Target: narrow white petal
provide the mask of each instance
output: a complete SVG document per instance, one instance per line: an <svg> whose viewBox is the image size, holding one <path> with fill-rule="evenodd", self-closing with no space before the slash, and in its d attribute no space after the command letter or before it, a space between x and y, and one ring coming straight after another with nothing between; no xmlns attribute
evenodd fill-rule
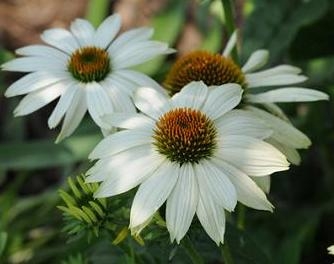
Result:
<svg viewBox="0 0 334 264"><path fill-rule="evenodd" d="M74 37L70 32L64 29L59 28L55 28L53 29L49 29L44 31L41 36L41 39L50 45L63 51L69 54L70 54L75 50L79 48L79 44Z"/></svg>
<svg viewBox="0 0 334 264"><path fill-rule="evenodd" d="M53 128L57 126L58 125L68 109L72 103L74 97L78 92L79 86L78 88L74 82L73 83L69 83L68 87L66 88L64 92L61 96L56 106L53 111L48 120L48 124L49 128Z"/></svg>
<svg viewBox="0 0 334 264"><path fill-rule="evenodd" d="M202 109L207 115L213 119L217 119L218 118L235 107L240 103L243 90L241 88L239 84L230 83L232 84L224 84L210 91L209 92L207 99Z"/></svg>
<svg viewBox="0 0 334 264"><path fill-rule="evenodd" d="M43 45L30 45L17 49L16 52L17 54L23 56L24 56L46 57L53 60L57 60L61 62L67 62L69 58L68 54L59 50L55 48Z"/></svg>
<svg viewBox="0 0 334 264"><path fill-rule="evenodd" d="M237 44L238 32L239 31L235 30L228 41L225 48L223 52L223 56L226 57L228 57L235 46Z"/></svg>
<svg viewBox="0 0 334 264"><path fill-rule="evenodd" d="M220 135L245 135L261 139L268 138L272 133L272 131L261 119L245 110L232 110L219 118L215 120L216 127L217 127Z"/></svg>
<svg viewBox="0 0 334 264"><path fill-rule="evenodd" d="M166 43L155 41L144 41L137 43L133 43L133 45L128 45L128 47L123 49L116 54L111 54L112 59L112 63L114 63L114 68L121 69L140 64L150 60L159 55L167 54L171 53Z"/></svg>
<svg viewBox="0 0 334 264"><path fill-rule="evenodd" d="M218 245L224 242L225 224L225 214L224 209L216 204L212 198L210 193L204 193L200 187L200 196L197 207L196 212L198 218L201 224L206 232L214 242Z"/></svg>
<svg viewBox="0 0 334 264"><path fill-rule="evenodd" d="M238 200L245 205L255 209L272 211L273 207L271 203L267 199L265 194L258 186L254 181L243 172L226 162L220 160L216 160L216 163L223 172L230 180L233 184L236 190ZM261 179L267 176L262 177L256 177Z"/></svg>
<svg viewBox="0 0 334 264"><path fill-rule="evenodd" d="M137 147L119 153L113 156L103 173L108 172L108 174L104 176L106 179L100 186L95 195L95 197L104 197L113 196L127 191L142 183L146 179L155 171L158 169L165 159L152 150L150 145L145 145ZM94 173L86 179L90 177L94 178Z"/></svg>
<svg viewBox="0 0 334 264"><path fill-rule="evenodd" d="M172 242L175 238L178 244L188 230L190 226L198 204L199 193L198 188L197 178L194 172L194 170L191 164L183 164L179 169L179 174L177 182L171 194L167 200L166 213L166 223Z"/></svg>
<svg viewBox="0 0 334 264"><path fill-rule="evenodd" d="M104 49L108 47L119 31L121 26L121 18L119 14L114 14L105 19L100 25L96 31L94 38L95 42L96 45Z"/></svg>
<svg viewBox="0 0 334 264"><path fill-rule="evenodd" d="M15 82L6 90L5 95L6 97L10 97L29 93L37 90L63 81L67 81L71 79L69 75L64 72L59 71L45 72L37 71L39 72L34 72L26 75L21 78Z"/></svg>
<svg viewBox="0 0 334 264"><path fill-rule="evenodd" d="M299 149L300 148L308 148L311 144L310 139L304 134L289 123L267 112L257 108L253 107L247 107L246 109L251 111L265 122L269 126L270 126L273 131L272 138L281 143L290 147Z"/></svg>
<svg viewBox="0 0 334 264"><path fill-rule="evenodd" d="M81 46L86 46L91 45L94 43L93 42L95 31L94 27L91 24L91 23L86 20L78 18L72 22L70 27L71 31Z"/></svg>
<svg viewBox="0 0 334 264"><path fill-rule="evenodd" d="M283 120L289 123L291 123L289 119L282 109L276 104L274 103L263 103L262 106L269 112Z"/></svg>
<svg viewBox="0 0 334 264"><path fill-rule="evenodd" d="M273 86L288 85L295 84L303 82L307 80L307 77L303 75L289 74L279 74L275 75L265 76L256 75L257 73L253 74L247 74L246 77L246 83L247 81L248 88L252 88L268 86Z"/></svg>
<svg viewBox="0 0 334 264"><path fill-rule="evenodd" d="M215 203L229 211L233 211L237 203L237 195L236 190L232 183L228 177L221 169L216 166L211 162L204 160L194 166L197 177L200 190L205 190L202 197L204 197L206 193L210 193Z"/></svg>
<svg viewBox="0 0 334 264"><path fill-rule="evenodd" d="M282 102L298 102L309 101L328 100L329 96L325 93L312 89L303 88L295 87L291 87L287 88L282 88L256 94L251 94L247 95L247 99L251 102L256 103L261 103Z"/></svg>
<svg viewBox="0 0 334 264"><path fill-rule="evenodd" d="M66 67L66 61L62 62L58 60L53 61L46 57L20 57L22 58L17 58L5 63L2 66L3 71L29 72L42 71L65 71Z"/></svg>
<svg viewBox="0 0 334 264"><path fill-rule="evenodd" d="M145 130L124 130L111 135L103 139L94 149L89 155L89 159L98 159L107 157L134 147L150 143L152 139L152 134Z"/></svg>
<svg viewBox="0 0 334 264"><path fill-rule="evenodd" d="M95 82L91 82L86 84L84 90L85 88L87 104L88 111L90 114L95 123L99 126L103 128L109 129L110 127L100 118L103 116L107 114L109 114L113 112L113 107L110 99L108 95L104 89L101 85Z"/></svg>
<svg viewBox="0 0 334 264"><path fill-rule="evenodd" d="M85 96L84 87L79 87L78 92L73 98L72 102L69 107L65 115L64 121L63 122L61 131L57 138L56 143L60 142L60 141L69 136L73 133L80 123L85 114L87 110L87 106Z"/></svg>
<svg viewBox="0 0 334 264"><path fill-rule="evenodd" d="M21 116L29 114L43 107L60 96L65 90L67 87L67 83L60 83L58 84L52 85L47 87L30 93L24 97L14 111L14 115L17 116Z"/></svg>
<svg viewBox="0 0 334 264"><path fill-rule="evenodd" d="M270 138L266 139L266 141L275 147L284 154L291 163L295 165L300 165L301 161L301 158L297 150L296 149L284 144L280 142L279 142L273 138Z"/></svg>
<svg viewBox="0 0 334 264"><path fill-rule="evenodd" d="M140 41L145 41L152 37L154 30L151 28L143 27L141 28L133 29L125 32L123 33L114 40L110 46L108 50L112 56L113 55L116 54L121 50L127 47L127 45L131 45L133 43L142 42Z"/></svg>
<svg viewBox="0 0 334 264"><path fill-rule="evenodd" d="M253 52L247 61L242 68L242 71L245 73L251 72L256 70L264 66L267 62L269 58L269 52L266 50L258 50L254 52Z"/></svg>
<svg viewBox="0 0 334 264"><path fill-rule="evenodd" d="M178 175L179 165L175 163L171 163L168 159L160 167L160 168L153 173L151 177L150 177L141 184L136 194L132 204L130 216L130 227L131 229L144 223L159 209L166 200L170 194L174 187L178 179Z"/></svg>
<svg viewBox="0 0 334 264"><path fill-rule="evenodd" d="M155 123L153 120L146 116L142 114L132 113L111 113L113 114L108 114L104 116L101 117L103 121L111 126L114 126L119 128L128 129L132 129L147 128L153 130Z"/></svg>
<svg viewBox="0 0 334 264"><path fill-rule="evenodd" d="M251 178L261 189L263 191L266 193L268 193L270 192L271 182L271 176L269 175L261 177L251 177Z"/></svg>
<svg viewBox="0 0 334 264"><path fill-rule="evenodd" d="M155 119L157 119L163 114L171 108L171 106L166 95L159 92L152 88L144 87L138 88L134 95L134 100L135 104L139 110L151 117Z"/></svg>
<svg viewBox="0 0 334 264"><path fill-rule="evenodd" d="M289 164L286 159L284 155L275 148L269 144L258 139L244 136L223 136L220 143L221 145L218 151L220 153L216 156L219 158L230 163L244 172L248 175L253 176L262 176L274 173L274 172L286 170L289 168Z"/></svg>
<svg viewBox="0 0 334 264"><path fill-rule="evenodd" d="M288 65L283 65L285 64L277 66L271 68L253 73L249 74L246 75L249 76L263 77L268 77L276 75L289 74L294 75L298 75L303 71L299 68L294 66Z"/></svg>
<svg viewBox="0 0 334 264"><path fill-rule="evenodd" d="M171 101L174 107L187 107L195 109L200 109L204 103L207 97L208 91L208 87L201 81L197 82L193 81L182 88L181 91L173 96Z"/></svg>

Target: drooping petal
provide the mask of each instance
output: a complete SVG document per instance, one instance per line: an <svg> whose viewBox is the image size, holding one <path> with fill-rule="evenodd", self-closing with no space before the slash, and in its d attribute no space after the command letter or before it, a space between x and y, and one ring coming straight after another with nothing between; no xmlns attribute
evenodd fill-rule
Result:
<svg viewBox="0 0 334 264"><path fill-rule="evenodd" d="M130 228L132 229L142 224L154 214L162 205L166 200L170 194L174 187L177 181L178 177L178 173L179 165L178 165L167 160L160 166L160 169L155 171L150 177L141 184L136 194L132 204L130 216Z"/></svg>
<svg viewBox="0 0 334 264"><path fill-rule="evenodd" d="M16 50L17 55L25 56L46 57L50 59L65 63L68 61L69 57L66 53L62 51L55 48L43 45L30 45L23 47Z"/></svg>
<svg viewBox="0 0 334 264"><path fill-rule="evenodd" d="M255 73L250 74L250 76L267 77L269 77L275 75L289 74L296 75L300 74L303 71L299 68L294 66L288 65L282 64L284 65L280 65L264 70L255 72Z"/></svg>
<svg viewBox="0 0 334 264"><path fill-rule="evenodd" d="M144 87L138 89L137 90L134 95L134 102L138 109L147 115L157 120L160 116L171 108L171 106L166 95L159 92L152 88Z"/></svg>
<svg viewBox="0 0 334 264"><path fill-rule="evenodd" d="M240 103L242 92L243 92L241 88L238 84L225 84L216 88L209 92L207 99L202 109L208 116L214 120L220 117L224 114L232 109Z"/></svg>
<svg viewBox="0 0 334 264"><path fill-rule="evenodd" d="M244 172L248 175L253 176L262 176L274 173L274 172L286 170L289 168L289 164L286 159L284 155L275 148L269 144L258 139L245 136L222 136L221 139L220 145L217 156L218 158L230 163Z"/></svg>
<svg viewBox="0 0 334 264"><path fill-rule="evenodd" d="M217 165L229 179L233 184L236 190L238 200L245 205L255 209L262 210L272 211L273 207L271 203L267 199L265 194L258 186L254 181L243 172L226 162L221 160L215 160ZM264 177L256 177L261 179Z"/></svg>
<svg viewBox="0 0 334 264"><path fill-rule="evenodd" d="M81 46L86 46L93 45L95 30L91 23L84 19L77 18L71 23L70 27L71 31Z"/></svg>
<svg viewBox="0 0 334 264"><path fill-rule="evenodd" d="M225 57L229 56L231 52L235 46L237 42L237 33L238 33L236 29L230 37L222 54Z"/></svg>
<svg viewBox="0 0 334 264"><path fill-rule="evenodd" d="M251 177L251 178L261 189L263 191L266 193L268 193L270 192L271 182L271 176L269 175L265 176L259 177Z"/></svg>
<svg viewBox="0 0 334 264"><path fill-rule="evenodd" d="M109 127L101 118L105 115L113 112L113 107L110 100L108 95L104 89L101 85L95 82L85 84L85 88L88 111L95 122L98 125L103 128L104 128L108 129Z"/></svg>
<svg viewBox="0 0 334 264"><path fill-rule="evenodd" d="M248 73L256 70L264 66L267 62L269 58L269 52L266 50L256 50L258 51L254 51L249 58L242 68L242 70L244 73Z"/></svg>
<svg viewBox="0 0 334 264"><path fill-rule="evenodd" d="M97 29L94 37L95 45L99 46L99 47L104 49L108 48L108 47L116 35L119 31L121 26L121 18L119 14L113 14L104 20Z"/></svg>
<svg viewBox="0 0 334 264"><path fill-rule="evenodd" d="M153 130L155 123L153 120L146 116L142 114L132 113L111 113L113 114L108 114L104 116L101 117L103 121L111 126L114 126L119 128L128 129L135 129L146 128L153 131Z"/></svg>
<svg viewBox="0 0 334 264"><path fill-rule="evenodd" d="M58 125L68 109L72 103L73 99L76 95L78 92L79 94L77 85L73 82L73 83L69 85L61 96L56 106L53 111L48 120L48 124L49 128L53 128L57 126Z"/></svg>
<svg viewBox="0 0 334 264"><path fill-rule="evenodd" d="M191 164L183 164L179 169L179 174L177 182L167 201L166 212L166 222L167 228L170 234L171 241L174 241L175 238L178 244L188 230L190 226L198 204L198 198L199 196L197 179L193 168Z"/></svg>
<svg viewBox="0 0 334 264"><path fill-rule="evenodd" d="M273 138L269 138L265 140L275 147L280 151L287 157L288 161L295 165L300 165L301 161L301 158L298 152L295 148L290 147L280 142L279 142Z"/></svg>
<svg viewBox="0 0 334 264"><path fill-rule="evenodd" d="M300 102L309 101L328 100L329 96L325 93L312 89L303 88L295 87L290 87L288 88L282 88L256 94L248 94L247 97L248 101L254 103L261 103L282 102Z"/></svg>
<svg viewBox="0 0 334 264"><path fill-rule="evenodd" d="M271 137L277 141L286 145L290 147L299 149L300 148L307 148L311 145L311 141L307 136L297 129L292 125L285 121L267 112L257 108L253 107L248 107L245 109L249 110L263 120L270 126L273 131Z"/></svg>
<svg viewBox="0 0 334 264"><path fill-rule="evenodd" d="M6 97L10 97L29 93L46 87L57 83L63 81L67 81L71 79L69 75L64 72L60 71L45 72L37 71L39 72L34 72L26 75L21 78L15 82L6 90L5 95Z"/></svg>
<svg viewBox="0 0 334 264"><path fill-rule="evenodd" d="M49 71L64 71L65 68L66 70L66 62L62 62L58 60L54 60L53 63L50 63L50 58L44 57L20 57L22 58L17 58L3 64L2 66L2 70L7 71L22 72Z"/></svg>
<svg viewBox="0 0 334 264"><path fill-rule="evenodd" d="M219 118L215 120L216 127L217 127L220 135L245 135L261 139L268 138L272 133L272 131L262 120L246 111L242 110L232 110Z"/></svg>
<svg viewBox="0 0 334 264"><path fill-rule="evenodd" d="M200 109L204 103L207 97L208 91L208 89L206 85L201 81L199 82L192 82L183 87L179 93L175 94L172 98L172 103L174 107L187 107L196 109Z"/></svg>
<svg viewBox="0 0 334 264"><path fill-rule="evenodd" d="M303 75L289 74L281 74L266 76L262 76L257 73L253 73L255 74L247 74L246 77L247 87L249 88L253 88L269 86L273 86L288 85L295 84L303 82L307 80L307 77Z"/></svg>
<svg viewBox="0 0 334 264"><path fill-rule="evenodd" d="M80 47L79 44L72 34L67 30L59 28L53 28L55 29L50 29L46 30L42 33L41 38L42 40L50 45L67 53L70 54L74 51Z"/></svg>
<svg viewBox="0 0 334 264"><path fill-rule="evenodd" d="M208 161L204 160L194 166L196 174L198 181L199 187L203 193L202 199L207 193L211 193L210 194L217 205L221 206L228 211L233 211L237 203L237 194L235 188L228 177L224 174L222 170L216 167L216 165Z"/></svg>

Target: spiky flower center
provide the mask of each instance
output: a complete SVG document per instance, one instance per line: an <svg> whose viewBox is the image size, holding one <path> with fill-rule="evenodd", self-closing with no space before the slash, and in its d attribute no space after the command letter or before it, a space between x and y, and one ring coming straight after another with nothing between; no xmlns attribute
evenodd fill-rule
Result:
<svg viewBox="0 0 334 264"><path fill-rule="evenodd" d="M217 131L213 121L200 111L189 108L176 108L166 113L157 121L153 136L154 140L153 144L154 144L159 152L167 157L170 161L179 163L181 165L185 163L197 163L202 159L208 158L212 156L217 144Z"/></svg>
<svg viewBox="0 0 334 264"><path fill-rule="evenodd" d="M97 47L91 46L87 46L89 47L84 47L76 50L71 56L70 60L68 62L68 69L75 79L85 83L96 81L97 82L103 80L110 71L110 61L109 57L108 52L103 49Z"/></svg>
<svg viewBox="0 0 334 264"><path fill-rule="evenodd" d="M194 51L178 59L172 67L165 80L164 83L165 88L170 91L171 95L172 95L178 92L187 84L193 81L203 81L207 86L216 85L220 85L228 83L237 83L244 87L245 81L245 77L239 66L234 63L232 59L223 56L219 54L215 54L205 51Z"/></svg>

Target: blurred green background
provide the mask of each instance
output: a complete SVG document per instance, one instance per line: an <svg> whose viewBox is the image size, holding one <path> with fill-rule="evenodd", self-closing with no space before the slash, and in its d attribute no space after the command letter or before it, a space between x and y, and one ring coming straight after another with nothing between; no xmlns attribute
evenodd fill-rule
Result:
<svg viewBox="0 0 334 264"><path fill-rule="evenodd" d="M103 235L88 242L84 236L69 240L67 234L61 231L63 225L61 212L55 207L62 203L56 191L66 185L66 177L85 171L90 165L86 157L101 137L99 129L87 118L73 136L59 144L53 144L59 130L50 131L47 127L47 118L55 104L50 105L26 117L13 118L12 112L20 98L5 99L3 94L7 87L22 75L0 71L0 263L168 263L168 258L173 256L171 263L192 263L183 248L169 242L166 231L160 230L161 235L157 238L150 236L152 230L144 231L145 246L141 246L129 236L122 243L129 245L130 253L113 245L108 237ZM249 263L297 264L332 263L334 258L327 254L326 248L334 242L334 114L333 101L312 103L286 104L281 105L297 127L310 137L313 143L310 149L301 151L302 165L292 166L289 171L275 174L272 178L272 189L268 199L275 205L274 214L247 209L245 231L235 229L235 215L230 216L226 238L236 264ZM137 68L161 82L169 67L176 57L194 49L203 49L219 52L227 40L221 1L145 0L37 1L29 0L21 1L1 0L0 5L0 64L13 57L13 49L39 41L38 33L51 26L66 26L76 17L86 17L96 26L110 13L119 12L124 20L123 30L148 24L155 28L155 39L166 41L180 53L156 59ZM236 9L236 23L240 30L241 39L240 46L242 62L256 49L263 48L270 50L270 62L268 66L287 63L301 67L309 79L305 86L327 92L332 98L334 94L334 0L238 0L234 2ZM196 250L202 255L207 263L223 263L220 250L195 223L188 236L194 241ZM125 198L125 206L130 206L133 193L129 193Z"/></svg>

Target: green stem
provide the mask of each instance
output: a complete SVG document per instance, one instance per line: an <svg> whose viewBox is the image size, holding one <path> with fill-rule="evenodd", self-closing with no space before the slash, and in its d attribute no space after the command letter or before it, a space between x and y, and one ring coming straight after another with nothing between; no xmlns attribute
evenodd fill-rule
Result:
<svg viewBox="0 0 334 264"><path fill-rule="evenodd" d="M225 242L222 246L222 251L224 262L224 264L234 264L234 262L231 254L230 249L227 243Z"/></svg>
<svg viewBox="0 0 334 264"><path fill-rule="evenodd" d="M234 20L234 10L235 10L232 4L232 1L234 0L221 0L222 2L224 15L225 17L225 24L228 36L228 38L230 38L236 28ZM239 64L239 59L238 52L236 47L233 48L231 55L234 61L238 64Z"/></svg>
<svg viewBox="0 0 334 264"><path fill-rule="evenodd" d="M244 230L245 228L245 218L246 208L243 204L239 204L237 210L237 228L240 230Z"/></svg>
<svg viewBox="0 0 334 264"><path fill-rule="evenodd" d="M192 263L197 264L204 264L204 262L202 258L198 253L195 248L192 242L188 236L185 236L181 242L182 247L183 247L190 258L192 262Z"/></svg>

